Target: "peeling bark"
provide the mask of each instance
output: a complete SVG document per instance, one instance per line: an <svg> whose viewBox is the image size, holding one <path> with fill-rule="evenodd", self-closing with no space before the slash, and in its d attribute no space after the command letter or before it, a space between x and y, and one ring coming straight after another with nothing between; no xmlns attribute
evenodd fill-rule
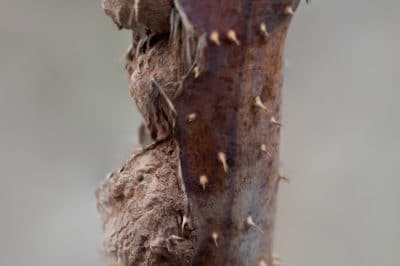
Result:
<svg viewBox="0 0 400 266"><path fill-rule="evenodd" d="M278 173L282 75L281 71L284 44L289 22L300 1L268 0L233 0L221 1L207 0L199 1L189 0L161 1L105 0L102 5L119 27L133 30L132 45L127 55L126 69L129 76L131 93L144 120L140 133L143 149L132 157L119 172L104 180L97 193L99 211L102 215L105 233L105 248L119 266L136 265L273 265L272 251L277 192L280 178Z"/></svg>

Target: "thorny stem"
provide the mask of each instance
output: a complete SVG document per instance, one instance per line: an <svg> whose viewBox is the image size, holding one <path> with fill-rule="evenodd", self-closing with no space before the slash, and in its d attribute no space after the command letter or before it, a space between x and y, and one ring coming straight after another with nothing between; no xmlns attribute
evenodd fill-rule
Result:
<svg viewBox="0 0 400 266"><path fill-rule="evenodd" d="M122 177L113 177L104 182L98 193L99 208L102 213L106 232L118 230L115 220L122 219L135 228L136 235L129 232L115 238L108 249L121 265L271 265L275 262L272 254L277 192L280 180L286 180L278 173L281 120L282 57L285 39L290 21L298 6L300 0L229 0L225 1L205 0L169 0L140 1L134 0L103 0L106 11L121 28L131 29L134 35L132 48L129 52L127 68L131 80L131 92L149 128L160 130L167 128L159 125L164 119L171 124L173 129L162 142L157 141L133 157L127 164L132 166L128 174L132 176L143 171L143 164L137 163L152 154L153 162L159 168L175 169L176 175L168 179L178 181L168 186L161 196L169 199L170 190L177 190L177 183L183 196L176 200L176 204L168 201L158 208L172 222L181 213L177 224L142 224L134 212L129 220L124 215L132 212L131 206L137 202L140 185L128 194L126 186L133 186ZM153 216L157 204L153 205L145 198L138 199L146 202L145 209L139 204L135 211L144 215L151 212ZM179 158L166 163L166 147L179 152ZM140 226L146 227L145 234L138 243L129 239L143 232ZM116 184L119 191L107 200L108 190ZM148 178L154 178L162 170L147 169ZM176 55L175 61L167 63L171 54ZM168 116L169 112L173 114L173 123ZM127 20L122 14L130 14ZM168 241L175 241L171 247ZM151 182L143 184L150 187Z"/></svg>
<svg viewBox="0 0 400 266"><path fill-rule="evenodd" d="M299 1L215 1L209 0L199 1L181 0L178 7L179 13L184 13L189 24L187 28L193 28L199 33L207 33L209 42L207 48L205 72L195 79L190 77L184 81L182 96L176 101L177 112L182 115L177 117L177 138L180 149L180 155L186 192L189 198L190 208L187 215L193 217L199 231L199 238L193 265L258 265L261 260L272 266L273 234L278 184L280 180L278 171L279 155L279 147L282 77L281 73L284 42L290 20L296 9ZM203 190L197 183L200 175L208 175L207 189ZM185 114L197 113L198 117L194 123L189 124L185 123ZM218 236L218 249L210 240L209 231L215 232ZM249 230L249 221L252 227L260 230ZM212 155L218 153L218 159Z"/></svg>

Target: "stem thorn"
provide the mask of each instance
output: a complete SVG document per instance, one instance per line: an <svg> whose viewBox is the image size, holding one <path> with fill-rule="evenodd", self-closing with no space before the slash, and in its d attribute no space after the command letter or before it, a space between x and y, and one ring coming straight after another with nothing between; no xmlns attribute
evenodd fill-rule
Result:
<svg viewBox="0 0 400 266"><path fill-rule="evenodd" d="M266 111L268 111L268 109L264 104L261 99L260 96L257 96L254 100L254 106L258 108L260 108Z"/></svg>
<svg viewBox="0 0 400 266"><path fill-rule="evenodd" d="M189 122L193 122L197 117L197 113L192 113L188 115L187 116L187 121Z"/></svg>
<svg viewBox="0 0 400 266"><path fill-rule="evenodd" d="M290 179L286 176L279 176L279 179L287 183L290 183Z"/></svg>
<svg viewBox="0 0 400 266"><path fill-rule="evenodd" d="M248 216L246 220L246 224L249 226L254 228L259 231L259 232L264 233L264 230L256 224L254 222L251 216Z"/></svg>
<svg viewBox="0 0 400 266"><path fill-rule="evenodd" d="M291 5L287 5L284 10L284 12L286 15L290 15L293 16L294 14L293 6Z"/></svg>
<svg viewBox="0 0 400 266"><path fill-rule="evenodd" d="M185 227L188 223L190 221L189 218L186 217L186 215L183 215L181 229L183 233Z"/></svg>
<svg viewBox="0 0 400 266"><path fill-rule="evenodd" d="M259 262L258 266L268 266L264 259L261 259Z"/></svg>
<svg viewBox="0 0 400 266"><path fill-rule="evenodd" d="M228 31L227 34L228 39L235 43L236 45L240 46L240 41L238 39L235 31L231 29L231 30Z"/></svg>
<svg viewBox="0 0 400 266"><path fill-rule="evenodd" d="M206 175L201 175L203 176L200 176L199 182L203 189L204 190L205 190L208 183L208 179Z"/></svg>
<svg viewBox="0 0 400 266"><path fill-rule="evenodd" d="M221 45L219 37L219 33L216 31L212 31L209 37L210 40L214 43L219 46Z"/></svg>
<svg viewBox="0 0 400 266"><path fill-rule="evenodd" d="M198 66L196 66L195 68L194 66L193 73L196 80L200 75L200 71Z"/></svg>
<svg viewBox="0 0 400 266"><path fill-rule="evenodd" d="M281 122L277 121L275 117L271 117L270 121L271 123L280 127L284 126L283 125Z"/></svg>
<svg viewBox="0 0 400 266"><path fill-rule="evenodd" d="M212 238L216 247L218 248L218 234L215 232L214 231L211 235Z"/></svg>
<svg viewBox="0 0 400 266"><path fill-rule="evenodd" d="M260 150L265 153L268 157L271 157L272 156L270 152L269 153L265 144L261 144L260 146Z"/></svg>
<svg viewBox="0 0 400 266"><path fill-rule="evenodd" d="M269 36L269 32L268 34L267 28L265 23L261 23L259 28L262 34L265 38L268 38Z"/></svg>
<svg viewBox="0 0 400 266"><path fill-rule="evenodd" d="M228 167L226 155L224 152L219 152L218 154L218 158L219 160L222 164L223 168L225 172L228 172Z"/></svg>

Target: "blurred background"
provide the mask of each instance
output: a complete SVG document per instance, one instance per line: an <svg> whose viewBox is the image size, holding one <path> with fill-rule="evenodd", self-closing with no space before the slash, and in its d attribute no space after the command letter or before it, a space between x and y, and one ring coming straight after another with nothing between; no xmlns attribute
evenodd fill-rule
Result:
<svg viewBox="0 0 400 266"><path fill-rule="evenodd" d="M129 32L119 32L100 7L100 1L57 1L53 0L21 1L3 0L0 4L0 212L0 265L23 266L105 265L101 252L102 230L96 208L94 192L101 179L127 159L136 144L136 130L140 121L130 97L121 57L129 42ZM292 23L286 48L282 148L282 173L289 176L293 182L281 185L276 236L276 251L285 265L296 266L400 266L399 198L400 156L400 89L400 51L399 16L400 2L392 0L380 1L316 1L309 6L301 5Z"/></svg>

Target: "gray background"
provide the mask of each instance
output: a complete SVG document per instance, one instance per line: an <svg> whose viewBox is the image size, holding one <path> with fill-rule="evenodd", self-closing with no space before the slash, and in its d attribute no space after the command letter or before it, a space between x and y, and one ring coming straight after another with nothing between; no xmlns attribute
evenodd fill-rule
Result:
<svg viewBox="0 0 400 266"><path fill-rule="evenodd" d="M100 249L102 235L99 217L95 206L94 191L100 180L112 169L116 169L135 147L136 129L140 120L130 98L121 56L129 42L129 32L118 32L100 8L100 1L66 1L44 0L32 1L2 0L0 4L0 219L0 265L23 266L104 265ZM301 5L289 32L285 60L284 109L282 144L282 173L291 177L293 183L281 186L276 237L276 253L280 255L285 266L399 266L399 213L398 200L400 163L399 76L400 59L399 14L399 1L315 1L309 6Z"/></svg>

